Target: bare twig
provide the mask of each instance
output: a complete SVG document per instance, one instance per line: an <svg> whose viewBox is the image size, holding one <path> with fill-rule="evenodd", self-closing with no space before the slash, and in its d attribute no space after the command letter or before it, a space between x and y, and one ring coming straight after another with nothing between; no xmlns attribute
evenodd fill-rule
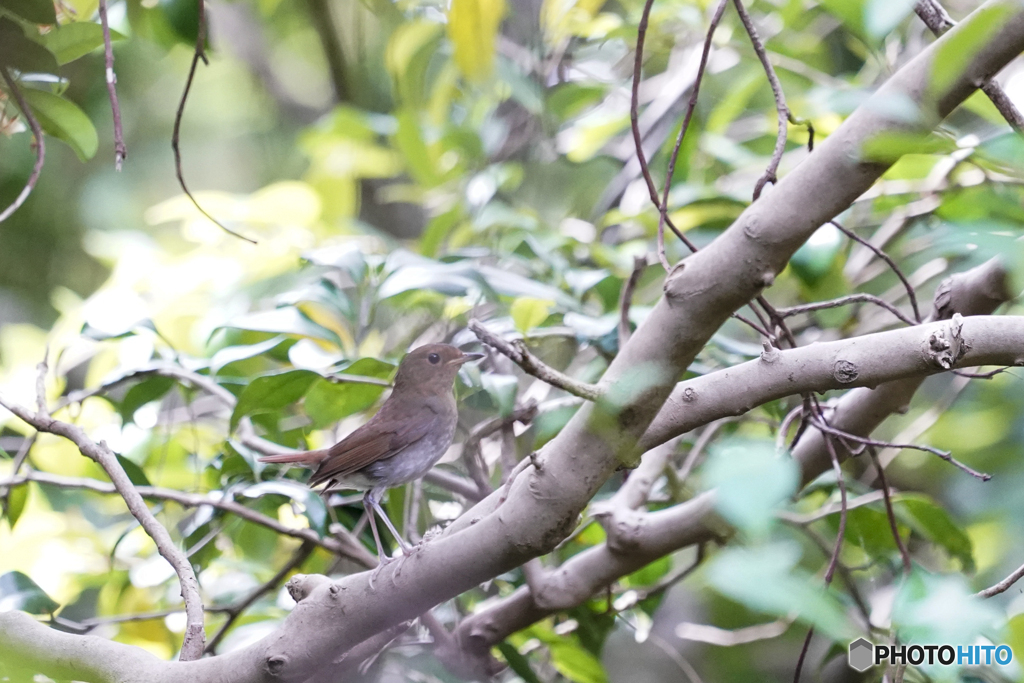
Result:
<svg viewBox="0 0 1024 683"><path fill-rule="evenodd" d="M667 224L677 236L694 253L698 249L676 227L666 213L666 207L661 204L655 184L651 175L643 148L638 116L639 102L639 86L641 78L644 45L650 12L652 8L654 0L647 0L639 23L631 94L630 117L637 158L648 189L650 198L659 212L659 225ZM663 250L660 250L658 256L665 270L669 271L671 267ZM659 238L659 245L664 246L663 233Z"/></svg>
<svg viewBox="0 0 1024 683"><path fill-rule="evenodd" d="M629 313L635 289L643 272L647 265L646 256L635 256L633 269L628 279L624 284L620 294L619 304L620 316L618 328L618 342L620 350L625 345L631 334L629 319ZM663 242L658 247L663 254Z"/></svg>
<svg viewBox="0 0 1024 683"><path fill-rule="evenodd" d="M912 565L910 556L901 537L900 537L892 504L889 486L885 478L884 469L879 461L876 449L870 445L867 450L877 471L886 509L887 516L892 534L895 542L900 552L903 564L904 574L909 576L912 570Z"/></svg>
<svg viewBox="0 0 1024 683"><path fill-rule="evenodd" d="M909 325L914 325L918 323L905 315L897 308L883 299L873 295L864 293L856 293L833 300L818 302L777 309L779 315L783 318L791 317L795 315L807 313L814 311L840 307L856 303L872 303L890 312L900 320Z"/></svg>
<svg viewBox="0 0 1024 683"><path fill-rule="evenodd" d="M203 622L203 607L197 579L189 561L173 541L167 531L148 508L138 490L128 477L113 451L102 441L98 443L90 439L80 427L53 419L44 412L34 413L0 395L0 404L28 424L40 431L62 436L75 444L83 455L99 464L110 478L117 491L125 501L127 507L154 542L159 552L174 569L179 579L186 612L186 628L180 655L182 661L194 660L202 656L205 637Z"/></svg>
<svg viewBox="0 0 1024 683"><path fill-rule="evenodd" d="M468 326L481 341L494 348L509 358L527 373L549 384L581 398L592 401L598 401L603 395L603 391L597 386L576 380L548 366L535 357L520 340L507 341L493 334L479 320L471 320Z"/></svg>
<svg viewBox="0 0 1024 683"><path fill-rule="evenodd" d="M230 235L257 245L256 240L242 235L224 225L203 209L188 188L183 175L180 148L180 129L186 103L200 58L204 63L208 63L205 53L206 30L205 7L205 0L197 0L198 12L198 31L195 49L183 93L175 116L172 134L171 143L175 161L175 172L181 189L200 213Z"/></svg>
<svg viewBox="0 0 1024 683"><path fill-rule="evenodd" d="M17 84L10 74L7 68L3 66L0 71L10 93L14 97L23 117L28 124L36 140L36 161L32 171L23 189L11 204L0 213L0 223L12 215L27 199L37 182L44 164L45 154L45 143L40 124L35 117Z"/></svg>
<svg viewBox="0 0 1024 683"><path fill-rule="evenodd" d="M1006 591L1015 583L1024 577L1024 565L1022 565L1001 581L994 585L977 593L978 597L988 598Z"/></svg>
<svg viewBox="0 0 1024 683"><path fill-rule="evenodd" d="M121 115L116 89L116 75L114 71L114 58L110 31L107 13L107 0L99 0L99 13L103 35L105 62L105 79L112 111L115 159L115 170L120 171L127 154L126 146L124 142Z"/></svg>
<svg viewBox="0 0 1024 683"><path fill-rule="evenodd" d="M721 0L710 22L703 46L702 54L686 111L674 148L668 163L661 201L658 205L659 211L659 221L657 235L657 247L659 258L664 265L668 261L665 255L664 234L664 226L667 218L668 198L672 180L681 146L690 123L697 103L700 87L708 60L713 36L729 0ZM638 42L638 60L640 47Z"/></svg>
<svg viewBox="0 0 1024 683"><path fill-rule="evenodd" d="M247 521L267 528L279 534L310 542L332 553L346 556L361 564L371 568L376 566L376 562L367 550L360 553L355 549L363 547L353 537L345 546L331 537L320 538L314 530L306 528L294 528L283 525L279 521L234 501L227 497L213 494L189 493L167 488L138 485L137 489L142 498L172 501L186 507L196 507L209 506L232 514ZM113 485L90 478L67 477L38 471L31 471L23 475L0 481L0 486L20 486L30 481L63 488L83 489L105 494L113 494L118 492Z"/></svg>
<svg viewBox="0 0 1024 683"><path fill-rule="evenodd" d="M908 298L913 310L915 320L921 322L922 318L918 305L915 289L892 258L881 249L875 246L852 231L847 229L835 220L831 220L828 222L841 231L849 238L861 244L887 263L894 273L904 286L907 292Z"/></svg>
<svg viewBox="0 0 1024 683"><path fill-rule="evenodd" d="M492 418L477 425L472 429L463 444L463 456L467 467L480 492L482 498L490 494L493 490L490 484L489 475L480 456L480 445L483 440L500 431L505 427L516 422L527 424L537 416L538 406L536 402L532 400L516 408L509 416Z"/></svg>
<svg viewBox="0 0 1024 683"><path fill-rule="evenodd" d="M989 80L981 86L981 90L986 94L1010 126L1020 134L1024 130L1024 116L1016 107L999 84L994 80ZM918 0L915 6L915 11L921 20L936 36L940 36L957 24L936 0Z"/></svg>
<svg viewBox="0 0 1024 683"><path fill-rule="evenodd" d="M227 619L207 645L205 650L206 654L215 654L216 649L229 629L235 622L252 604L271 591L277 588L290 572L299 568L314 550L315 545L308 540L303 542L288 562L270 579L255 589L247 596L235 605L226 609Z"/></svg>
<svg viewBox="0 0 1024 683"><path fill-rule="evenodd" d="M772 89L777 111L778 129L776 143L768 166L755 185L753 195L754 202L758 199L765 185L769 182L777 183L777 170L786 146L788 129L788 122L791 117L780 83L777 76L755 27L741 0L734 0L734 4L751 41L754 50L762 64Z"/></svg>
<svg viewBox="0 0 1024 683"><path fill-rule="evenodd" d="M950 453L930 446L909 443L903 444L896 444L880 441L840 430L834 428L820 420L812 417L812 421L815 427L825 433L830 434L844 440L855 442L863 446L872 446L880 448L910 449L919 450L931 453L946 461L974 477L983 481L991 480L991 475L979 472L965 465L952 457Z"/></svg>

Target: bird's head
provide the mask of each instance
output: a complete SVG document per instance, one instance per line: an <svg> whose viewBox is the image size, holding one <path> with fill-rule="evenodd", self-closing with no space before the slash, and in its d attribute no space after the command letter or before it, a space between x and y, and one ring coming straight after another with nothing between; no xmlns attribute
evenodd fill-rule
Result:
<svg viewBox="0 0 1024 683"><path fill-rule="evenodd" d="M400 363L394 386L414 386L425 388L429 385L438 386L450 390L459 369L464 363L481 358L482 354L468 354L453 346L446 344L429 344L413 349Z"/></svg>

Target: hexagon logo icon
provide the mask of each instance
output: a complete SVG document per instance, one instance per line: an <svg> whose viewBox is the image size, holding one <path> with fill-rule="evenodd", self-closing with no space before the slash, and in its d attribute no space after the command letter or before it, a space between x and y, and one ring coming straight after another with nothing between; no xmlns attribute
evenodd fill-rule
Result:
<svg viewBox="0 0 1024 683"><path fill-rule="evenodd" d="M873 653L874 647L872 643L862 637L849 644L848 662L850 667L859 672L863 672L873 666Z"/></svg>

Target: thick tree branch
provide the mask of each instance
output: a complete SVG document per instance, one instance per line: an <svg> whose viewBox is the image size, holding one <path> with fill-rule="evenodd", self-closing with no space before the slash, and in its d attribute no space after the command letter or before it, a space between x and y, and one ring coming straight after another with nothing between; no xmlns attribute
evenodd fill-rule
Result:
<svg viewBox="0 0 1024 683"><path fill-rule="evenodd" d="M880 102L916 101L931 126L966 98L976 87L1024 49L1024 8L1013 2L988 2L980 13L1000 6L1011 10L999 27L945 90L926 100L935 50L960 33L977 28L974 14L907 64L770 193L749 207L715 242L675 267L666 280L666 294L612 362L600 385L606 394L600 402L586 403L535 459L535 466L516 479L500 509L497 491L461 517L439 537L420 546L414 555L384 567L371 590L367 571L336 582L324 579L296 606L279 631L246 648L197 662L160 663L141 676L130 670L123 680L213 682L230 674L238 683L305 680L318 666L381 631L421 614L427 609L551 549L574 529L580 512L619 465L639 460L640 440L684 370L727 317L766 287L813 231L848 206L878 178L886 166L859 160L862 143L886 131L907 131L910 124L889 118ZM1019 359L1024 323L1014 318L964 320L962 338L976 344L960 362L973 363ZM693 543L708 536L699 508L705 497L652 515L665 520L686 511L685 518L657 528L643 541L663 555L679 545L678 528L693 528ZM939 332L943 322L883 334L894 335ZM911 360L919 373L935 371L920 354ZM890 341L922 344L928 338L895 336ZM604 550L610 563L629 562ZM835 383L830 364L822 379ZM11 647L0 637L0 656ZM11 620L0 619L1 634ZM52 649L39 662L53 659Z"/></svg>

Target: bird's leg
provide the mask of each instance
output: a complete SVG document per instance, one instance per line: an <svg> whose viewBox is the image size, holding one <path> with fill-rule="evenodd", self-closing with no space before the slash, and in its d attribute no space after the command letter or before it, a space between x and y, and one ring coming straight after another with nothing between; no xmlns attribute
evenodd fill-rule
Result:
<svg viewBox="0 0 1024 683"><path fill-rule="evenodd" d="M380 495L380 492L373 488L364 495L363 503L365 511L367 515L375 541L377 547L378 557L378 565L372 572L369 581L369 587L373 591L375 579L384 566L392 560L384 550L377 527L375 519L375 511L380 512L379 505L375 498L374 494ZM381 516L386 520L386 516ZM388 524L390 528L390 522Z"/></svg>
<svg viewBox="0 0 1024 683"><path fill-rule="evenodd" d="M371 499L371 503L400 546L404 555L408 555L412 550L412 548L399 533L388 517L375 499Z"/></svg>

